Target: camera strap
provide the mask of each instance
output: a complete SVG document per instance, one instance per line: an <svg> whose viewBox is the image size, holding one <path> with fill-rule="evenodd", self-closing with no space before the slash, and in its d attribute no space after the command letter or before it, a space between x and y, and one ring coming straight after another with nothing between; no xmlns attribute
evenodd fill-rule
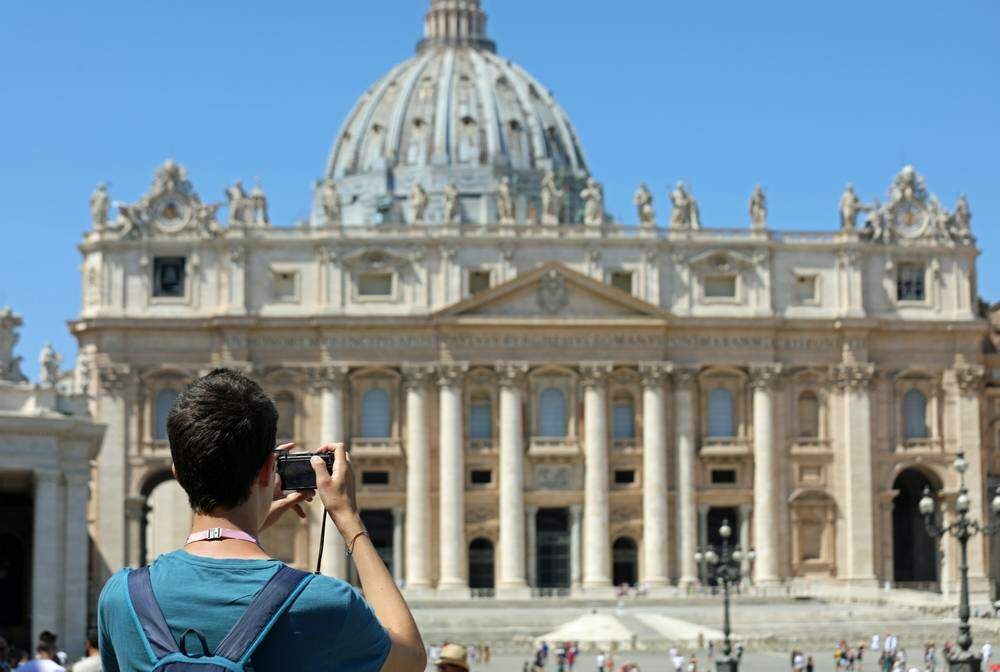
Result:
<svg viewBox="0 0 1000 672"><path fill-rule="evenodd" d="M259 542L257 538L243 531L217 527L213 527L202 531L193 533L188 536L186 540L185 545L201 541L214 541L226 539L231 539L251 542L259 546Z"/></svg>

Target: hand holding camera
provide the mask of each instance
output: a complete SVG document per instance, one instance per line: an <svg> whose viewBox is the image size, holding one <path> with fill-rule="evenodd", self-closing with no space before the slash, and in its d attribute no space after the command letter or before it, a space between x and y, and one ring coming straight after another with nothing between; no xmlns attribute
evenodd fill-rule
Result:
<svg viewBox="0 0 1000 672"><path fill-rule="evenodd" d="M343 537L349 541L364 529L358 512L355 485L355 479L349 454L342 443L324 445L309 459L315 474L316 489L327 511ZM333 460L332 469L328 469L328 456L332 453Z"/></svg>

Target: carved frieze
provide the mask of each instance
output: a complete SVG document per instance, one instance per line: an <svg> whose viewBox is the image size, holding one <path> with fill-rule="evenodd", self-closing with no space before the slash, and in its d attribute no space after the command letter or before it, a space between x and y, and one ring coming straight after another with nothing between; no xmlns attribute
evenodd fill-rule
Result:
<svg viewBox="0 0 1000 672"><path fill-rule="evenodd" d="M845 390L846 389L857 390L868 389L874 376L875 370L874 364L868 363L858 363L854 364L845 364L835 365L831 367L831 378L839 389Z"/></svg>

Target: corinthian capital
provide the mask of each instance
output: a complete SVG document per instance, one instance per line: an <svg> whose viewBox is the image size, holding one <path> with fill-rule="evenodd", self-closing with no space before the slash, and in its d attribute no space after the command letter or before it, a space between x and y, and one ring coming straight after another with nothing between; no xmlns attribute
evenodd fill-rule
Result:
<svg viewBox="0 0 1000 672"><path fill-rule="evenodd" d="M613 369L613 364L608 362L594 362L580 365L581 382L584 387L597 387L605 384L609 375Z"/></svg>
<svg viewBox="0 0 1000 672"><path fill-rule="evenodd" d="M469 363L448 363L437 366L437 381L439 386L444 387L462 386L461 385L469 369Z"/></svg>
<svg viewBox="0 0 1000 672"><path fill-rule="evenodd" d="M777 363L764 363L760 364L752 364L749 370L751 386L756 389L771 389L779 382L782 371L782 365Z"/></svg>
<svg viewBox="0 0 1000 672"><path fill-rule="evenodd" d="M856 390L867 389L872 381L875 371L874 364L868 363L857 363L855 364L842 364L831 367L831 378L837 387L844 390L849 389Z"/></svg>
<svg viewBox="0 0 1000 672"><path fill-rule="evenodd" d="M670 362L642 362L639 366L639 370L642 387L658 387L663 385L670 376L673 371L673 364Z"/></svg>
<svg viewBox="0 0 1000 672"><path fill-rule="evenodd" d="M407 364L402 366L402 378L404 387L408 389L421 388L425 386L431 379L435 371L434 365L430 364Z"/></svg>
<svg viewBox="0 0 1000 672"><path fill-rule="evenodd" d="M325 389L329 389L343 385L347 379L349 367L345 365L335 364L330 364L317 367L309 370L308 374L311 386L317 391Z"/></svg>
<svg viewBox="0 0 1000 672"><path fill-rule="evenodd" d="M497 362L495 366L500 387L520 387L523 383L525 377L529 368L527 362Z"/></svg>
<svg viewBox="0 0 1000 672"><path fill-rule="evenodd" d="M675 389L689 389L693 388L698 374L698 367L680 366L682 367L673 367L671 372L673 385Z"/></svg>
<svg viewBox="0 0 1000 672"><path fill-rule="evenodd" d="M110 365L100 367L98 371L100 383L102 391L113 394L119 394L124 390L129 381L131 372L127 365Z"/></svg>
<svg viewBox="0 0 1000 672"><path fill-rule="evenodd" d="M983 365L966 365L956 367L954 371L957 385L963 393L973 393L978 392L983 382L985 371Z"/></svg>

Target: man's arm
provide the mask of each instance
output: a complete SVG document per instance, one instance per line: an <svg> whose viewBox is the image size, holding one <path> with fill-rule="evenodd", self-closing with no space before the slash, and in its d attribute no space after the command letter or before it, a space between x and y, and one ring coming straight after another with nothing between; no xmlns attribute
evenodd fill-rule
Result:
<svg viewBox="0 0 1000 672"><path fill-rule="evenodd" d="M388 632L391 642L390 652L382 668L382 672L422 672L426 666L427 656L418 628L406 603L388 570L382 561L364 527L357 509L354 478L349 455L342 444L326 444L318 452L334 452L333 475L328 473L324 462L319 458L313 458L311 462L316 474L317 490L326 510L351 550L356 569L366 598L378 619Z"/></svg>

